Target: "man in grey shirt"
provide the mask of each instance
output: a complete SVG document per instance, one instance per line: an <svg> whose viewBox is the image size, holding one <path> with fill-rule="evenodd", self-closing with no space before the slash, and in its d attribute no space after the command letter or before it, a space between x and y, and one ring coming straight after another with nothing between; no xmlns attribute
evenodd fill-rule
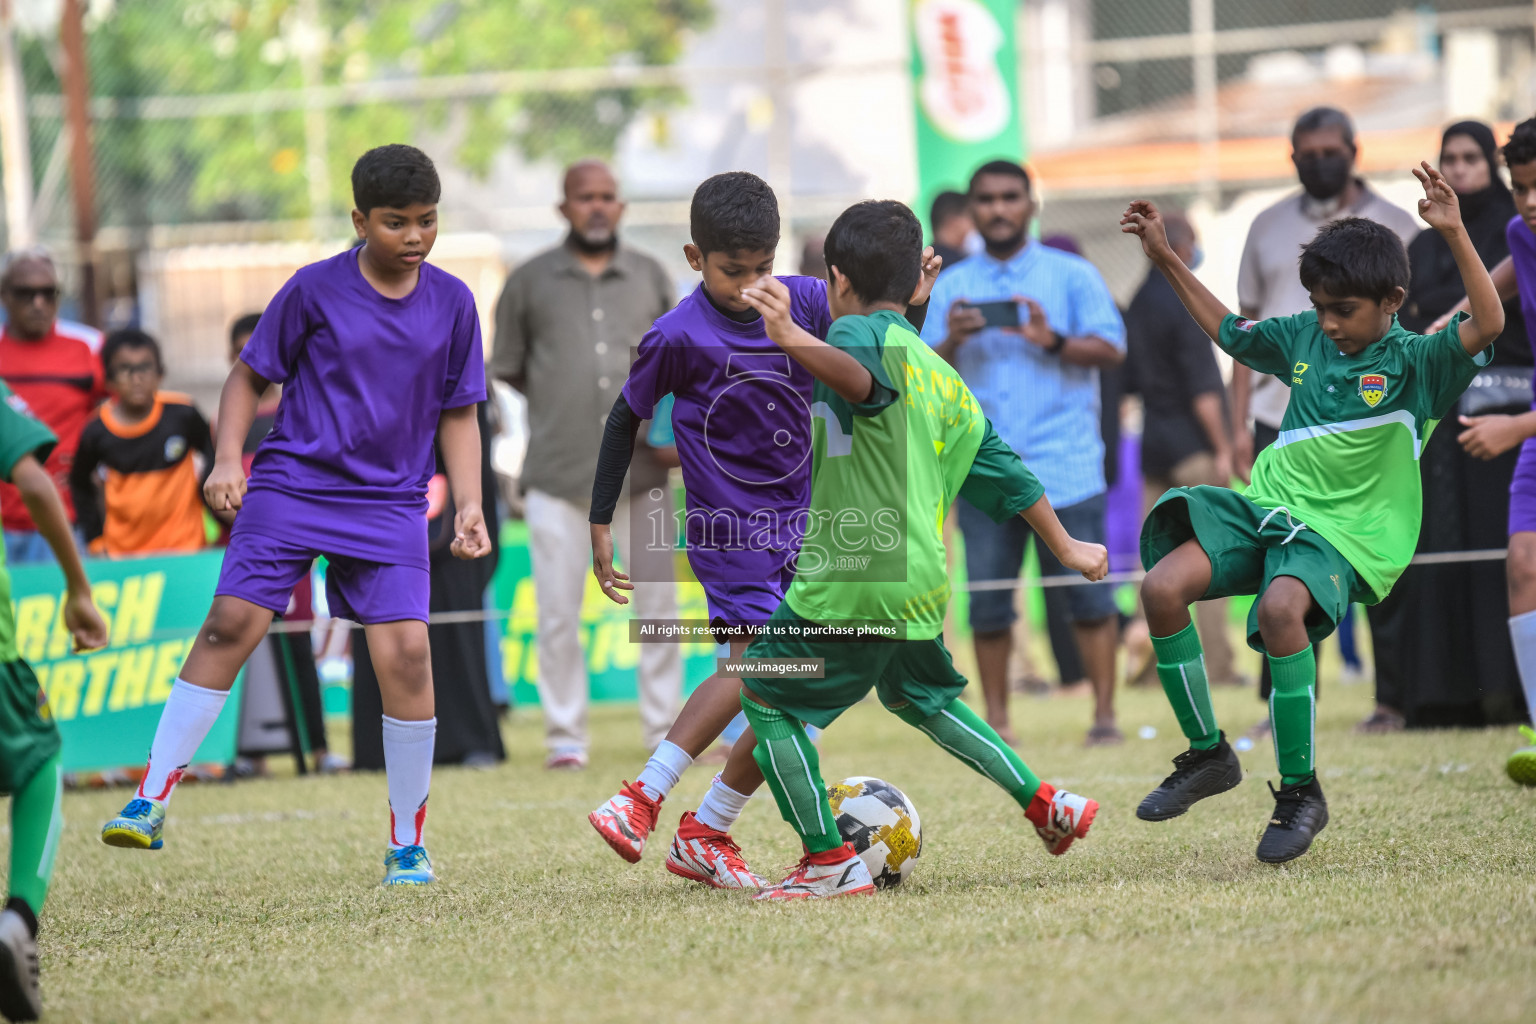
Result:
<svg viewBox="0 0 1536 1024"><path fill-rule="evenodd" d="M1388 227L1408 244L1421 230L1413 215L1379 196L1354 171L1358 151L1352 122L1345 112L1329 107L1318 107L1301 114L1293 128L1291 158L1303 187L1258 214L1250 228L1239 265L1238 300L1242 316L1256 320L1297 314L1312 308L1309 294L1299 281L1298 264L1300 249L1327 223L1347 217L1363 217ZM1235 468L1246 483L1255 454L1276 438L1288 403L1289 387L1275 376L1254 376L1249 367L1235 363L1231 383Z"/></svg>
<svg viewBox="0 0 1536 1024"><path fill-rule="evenodd" d="M588 673L581 643L583 594L591 578L588 512L599 449L608 414L628 374L631 352L657 317L671 308L676 295L666 272L654 258L618 243L617 226L624 210L612 171L597 161L581 161L567 168L560 211L571 227L564 243L531 258L510 275L498 301L492 371L527 397L530 437L522 478L538 612L537 639L540 701L546 723L547 768L580 769L587 764ZM631 499L616 510L614 534L630 573L637 582L633 597L638 618L671 619L677 614L669 544L629 546L629 521L671 523L665 465L644 445L631 464ZM680 649L675 644L644 644L638 662L640 710L645 743L654 749L675 718L681 685Z"/></svg>

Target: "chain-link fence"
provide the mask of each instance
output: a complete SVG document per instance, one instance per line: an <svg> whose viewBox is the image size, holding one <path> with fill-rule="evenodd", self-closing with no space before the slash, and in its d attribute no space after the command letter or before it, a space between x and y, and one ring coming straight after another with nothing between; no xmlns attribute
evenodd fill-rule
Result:
<svg viewBox="0 0 1536 1024"><path fill-rule="evenodd" d="M697 181L722 169L755 169L776 185L790 228L780 268L795 269L798 244L857 198L917 194L905 2L898 0L674 0L512 4L391 0L96 0L85 4L100 288L108 321L139 319L166 339L175 384L196 388L223 372L222 328L299 262L347 243L351 162L368 146L406 140L429 150L444 175L444 230L478 237L448 242L488 316L504 268L559 237L558 186L561 163L588 154L612 158L631 204L623 226L628 241L661 255L684 283L687 200ZM1536 110L1532 30L1536 5L1508 0L1328 0L1023 0L1018 9L1020 80L1030 155L1042 187L1042 232L1071 234L1127 298L1143 268L1113 225L1130 193L1194 206L1218 274L1236 257L1221 250L1229 213L1292 183L1284 139L1297 112L1319 102L1343 105L1358 120L1365 173L1387 181L1433 150L1440 124L1465 115L1506 123ZM73 253L69 140L56 0L11 5L30 156L34 233L66 255Z"/></svg>

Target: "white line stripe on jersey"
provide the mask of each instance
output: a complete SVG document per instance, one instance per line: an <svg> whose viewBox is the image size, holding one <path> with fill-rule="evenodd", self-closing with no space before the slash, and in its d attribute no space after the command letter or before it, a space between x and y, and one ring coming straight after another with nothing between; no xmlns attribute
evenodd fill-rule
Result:
<svg viewBox="0 0 1536 1024"><path fill-rule="evenodd" d="M1407 428L1413 440L1415 461L1419 459L1422 447L1417 428L1417 422L1413 414L1404 409L1373 417L1300 427L1280 432L1274 446L1278 448L1304 440L1325 436L1366 430L1399 422Z"/></svg>

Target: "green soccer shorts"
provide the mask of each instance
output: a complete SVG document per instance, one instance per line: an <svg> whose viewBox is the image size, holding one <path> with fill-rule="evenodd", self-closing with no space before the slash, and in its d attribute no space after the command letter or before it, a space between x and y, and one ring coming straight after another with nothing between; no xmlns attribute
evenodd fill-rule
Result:
<svg viewBox="0 0 1536 1024"><path fill-rule="evenodd" d="M29 665L23 659L0 663L0 793L11 794L22 788L45 762L60 750L61 740L41 686Z"/></svg>
<svg viewBox="0 0 1536 1024"><path fill-rule="evenodd" d="M1267 510L1233 489L1208 486L1169 489L1159 500L1143 524L1140 541L1142 561L1147 570L1185 541L1195 538L1211 561L1212 583L1202 599L1262 595L1276 576L1294 576L1308 588L1316 605L1305 620L1309 639L1315 643L1332 634L1351 602L1375 603L1376 598L1351 565L1329 542L1283 509ZM1246 622L1248 643L1254 650L1265 652L1257 621L1257 601Z"/></svg>
<svg viewBox="0 0 1536 1024"><path fill-rule="evenodd" d="M770 632L754 640L744 653L744 658L823 659L824 678L814 679L749 676L742 679L745 686L769 705L797 719L822 728L829 726L840 714L864 698L872 688L888 709L910 703L926 718L937 714L963 692L968 681L957 671L941 639L897 641L848 641L806 640L773 635L772 625L811 626L782 601L770 619Z"/></svg>

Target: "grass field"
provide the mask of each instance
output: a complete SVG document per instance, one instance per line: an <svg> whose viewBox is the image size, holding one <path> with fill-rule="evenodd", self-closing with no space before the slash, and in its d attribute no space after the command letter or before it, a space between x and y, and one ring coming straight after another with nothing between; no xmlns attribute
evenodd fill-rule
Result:
<svg viewBox="0 0 1536 1024"><path fill-rule="evenodd" d="M1368 710L1368 687L1325 686L1317 730L1332 821L1306 858L1279 869L1255 861L1255 841L1272 805L1263 779L1275 777L1268 743L1242 755L1250 775L1240 788L1161 826L1136 821L1132 810L1183 744L1158 690L1125 693L1121 720L1132 737L1122 749L1080 749L1088 707L1077 700L1020 700L1015 708L1025 757L1044 777L1102 802L1092 835L1059 860L1048 856L1009 799L871 703L852 710L823 740L826 778L868 773L894 781L913 798L926 826L922 860L907 886L871 898L771 907L683 883L660 866L678 815L704 794L710 771L697 767L685 777L641 866L623 865L592 833L584 818L644 758L632 709L597 709L593 768L581 775L543 773L537 715L523 714L506 729L511 760L497 771L439 770L427 835L442 882L422 891L381 890L385 800L381 775L185 787L176 795L163 852L109 850L95 836L126 792L73 794L41 945L48 1021L631 1021L953 1020L1528 1021L1536 1002L1536 792L1510 784L1501 767L1517 740L1514 729L1355 737L1348 728ZM750 804L737 832L760 873L778 875L799 853L767 796ZM1252 724L1262 709L1250 692L1218 691L1217 711L1233 734ZM1133 737L1143 723L1160 730L1152 742Z"/></svg>

